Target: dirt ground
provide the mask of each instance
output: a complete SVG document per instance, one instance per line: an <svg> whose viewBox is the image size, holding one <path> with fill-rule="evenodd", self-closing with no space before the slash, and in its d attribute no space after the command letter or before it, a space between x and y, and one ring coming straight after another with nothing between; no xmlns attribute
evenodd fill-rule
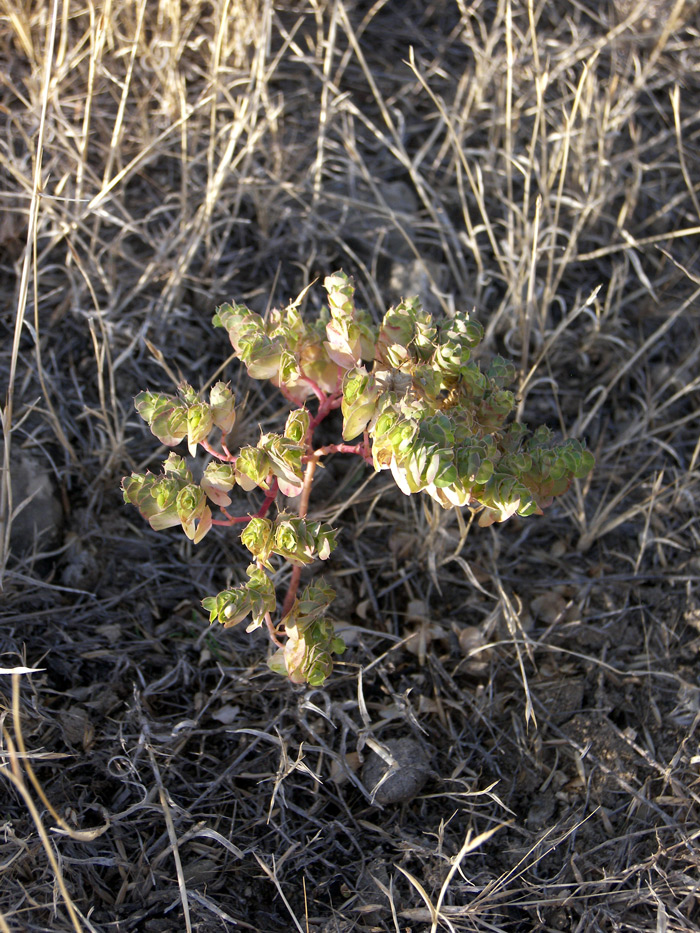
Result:
<svg viewBox="0 0 700 933"><path fill-rule="evenodd" d="M381 933L700 930L699 784L700 656L700 10L694 2L541 3L510 0L378 0L23 2L0 1L0 371L4 435L0 691L3 725L0 776L0 931ZM156 467L164 454L134 411L132 398L145 387L170 392L182 377L199 388L221 372L245 404L235 444L282 423L288 407L271 386L250 381L210 321L217 304L235 299L262 313L338 268L354 277L359 302L377 319L399 297L417 294L436 317L468 309L486 328L483 358L501 352L518 366L518 418L586 441L597 467L541 516L482 528L420 496L404 497L389 477L335 455L313 489L312 514L340 528L339 544L322 572L338 594L332 610L349 647L323 689L294 685L268 671L265 635L208 625L200 600L239 579L249 560L235 533L216 528L196 547L175 528L156 534L121 497L121 476ZM378 745L395 751L401 770L376 792ZM321 306L318 285L307 297L309 311Z"/></svg>

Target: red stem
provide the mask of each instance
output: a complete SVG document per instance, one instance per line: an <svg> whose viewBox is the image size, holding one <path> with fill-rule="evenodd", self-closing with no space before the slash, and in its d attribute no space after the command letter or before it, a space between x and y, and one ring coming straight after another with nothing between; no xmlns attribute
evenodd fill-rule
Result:
<svg viewBox="0 0 700 933"><path fill-rule="evenodd" d="M270 612L266 612L265 619L266 624L270 637L274 644L280 648L284 648L284 643L279 640L276 629L272 621Z"/></svg>
<svg viewBox="0 0 700 933"><path fill-rule="evenodd" d="M364 441L362 445L358 444L353 445L345 443L327 445L314 451L311 457L318 459L328 454L340 452L341 453L347 453L356 454L363 457L370 465L373 463L371 455L368 452Z"/></svg>
<svg viewBox="0 0 700 933"><path fill-rule="evenodd" d="M326 395L320 403L316 414L310 423L310 428L312 432L325 417L333 410L339 408L342 404L342 393L334 393L330 395Z"/></svg>
<svg viewBox="0 0 700 933"><path fill-rule="evenodd" d="M226 516L226 520L221 520L213 519L211 524L222 526L230 526L237 523L248 522L254 517L264 517L275 499L278 489L278 484L277 479L273 477L268 491L265 498L257 512L252 515L248 514L241 516L230 516L223 507L219 510Z"/></svg>
<svg viewBox="0 0 700 933"><path fill-rule="evenodd" d="M197 442L207 452L218 460L224 462L235 462L236 456L231 454L223 443L221 445L224 451L223 454L217 451L205 440Z"/></svg>
<svg viewBox="0 0 700 933"><path fill-rule="evenodd" d="M317 414L310 420L306 441L307 453L304 459L306 465L298 513L300 518L305 518L308 512L310 495L315 471L319 460L326 454L337 452L353 453L362 456L367 462L372 463L369 453L366 432L363 445L333 444L314 450L313 443L313 435L317 426L333 410L342 406L342 375L339 371L337 385L335 391L329 394L323 391L314 380L303 375L302 380L311 387L318 400ZM237 517L231 516L223 509L221 509L227 520L213 520L214 525L232 525L236 523L247 522L253 517L263 517L276 497L279 485L274 478L265 499L255 516L248 515ZM282 621L293 608L301 577L301 566L293 566L288 589L284 601L281 614ZM272 641L279 647L284 647L269 612L264 617ZM235 460L224 447L225 457L216 452L205 442L200 442L202 447L218 459L231 461ZM284 387L280 386L280 390L285 397L294 404L299 404L287 395Z"/></svg>
<svg viewBox="0 0 700 933"><path fill-rule="evenodd" d="M311 454L311 458L307 461L298 513L300 518L305 518L307 514L312 483L318 460ZM295 565L292 570L289 587L282 608L282 618L284 619L292 608L298 590L301 574L301 567Z"/></svg>

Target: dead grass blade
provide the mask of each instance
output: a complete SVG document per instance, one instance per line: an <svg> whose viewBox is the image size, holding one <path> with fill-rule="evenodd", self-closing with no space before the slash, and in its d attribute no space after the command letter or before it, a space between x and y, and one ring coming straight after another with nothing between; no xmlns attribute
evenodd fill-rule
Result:
<svg viewBox="0 0 700 933"><path fill-rule="evenodd" d="M192 933L192 926L190 914L188 892L180 855L179 843L173 820L167 795L153 750L146 739L146 748L158 790L161 807L166 826L168 838L170 842L170 850L174 860L186 931Z"/></svg>
<svg viewBox="0 0 700 933"><path fill-rule="evenodd" d="M305 933L291 906L278 879L276 866L274 860L272 870L258 854L254 851L254 855L258 863L265 874L273 883L289 914L296 928L301 933Z"/></svg>
<svg viewBox="0 0 700 933"><path fill-rule="evenodd" d="M41 112L36 142L32 189L28 221L26 247L24 253L19 287L6 396L2 412L2 422L4 443L2 480L0 484L0 524L4 533L0 544L0 590L8 557L12 519L12 492L10 478L10 463L15 383L21 335L25 320L31 266L36 254L37 219L40 207L40 198L42 186L42 162L54 49L57 25L58 0L53 0L46 35L47 50L43 65L43 82ZM19 18L16 14L11 18L27 49L27 38ZM35 279L39 273L35 263Z"/></svg>
<svg viewBox="0 0 700 933"><path fill-rule="evenodd" d="M62 870L31 793L24 779L21 762L41 800L57 821L62 829L75 838L93 839L101 832L75 835L74 831L64 823L49 803L31 768L24 745L19 717L19 701L20 667L12 671L13 716L17 746L7 731L3 728L3 736L10 764L0 765L0 773L18 792L25 804L38 833L75 933L83 933L84 929L96 932L91 924L79 915L68 890ZM87 924L84 928L81 920Z"/></svg>

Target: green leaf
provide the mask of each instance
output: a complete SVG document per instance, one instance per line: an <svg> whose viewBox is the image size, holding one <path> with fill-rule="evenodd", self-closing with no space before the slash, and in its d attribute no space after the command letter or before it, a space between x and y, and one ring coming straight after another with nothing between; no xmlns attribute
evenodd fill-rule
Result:
<svg viewBox="0 0 700 933"><path fill-rule="evenodd" d="M231 505L231 499L228 494L236 483L236 475L235 466L230 463L223 463L212 461L205 467L200 484L201 488L216 505L224 507Z"/></svg>

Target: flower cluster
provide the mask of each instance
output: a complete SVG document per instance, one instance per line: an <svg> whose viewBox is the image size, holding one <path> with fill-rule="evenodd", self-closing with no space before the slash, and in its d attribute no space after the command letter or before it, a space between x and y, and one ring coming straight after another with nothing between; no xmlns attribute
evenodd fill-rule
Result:
<svg viewBox="0 0 700 933"><path fill-rule="evenodd" d="M181 457L171 453L163 465L163 472L161 476L137 474L123 478L122 485L124 499L137 507L154 530L160 530L180 524L187 536L196 543L200 541L212 526L212 516L205 491L194 482L192 474Z"/></svg>
<svg viewBox="0 0 700 933"><path fill-rule="evenodd" d="M161 476L135 474L123 480L124 499L137 507L155 530L179 524L193 541L200 541L213 524L246 523L240 538L253 557L245 583L203 601L211 619L230 627L252 615L251 629L265 622L278 649L269 662L273 670L284 672L295 682L322 683L332 670L332 655L343 651L327 612L334 592L322 582L308 587L297 597L301 567L328 558L336 543L334 529L326 523L308 520L306 512L316 464L327 454L341 452L359 455L377 471L388 469L405 495L425 492L445 508L466 506L479 513L480 525L540 513L576 479L588 475L594 459L576 438L558 442L544 425L532 432L512 419L514 364L497 356L484 372L472 354L483 338L483 328L465 312L446 320L434 320L415 297L388 310L379 326L355 306L353 285L341 271L324 280L328 303L314 320L306 320L299 311L303 295L282 310L273 310L266 319L239 304L223 304L212 321L227 331L235 353L253 379L269 379L294 406L281 433L262 434L256 446L244 446L233 456L223 442L235 423L235 399L229 387L220 381L210 390L208 403L187 383L173 396L143 391L135 398L136 409L162 443L171 447L186 439L192 457L199 445L212 457L197 484L182 458L170 453ZM235 485L246 491L261 489L265 496L257 514L234 518L226 513ZM314 430L337 407L343 412L342 441L315 449ZM271 619L278 607L272 578L277 557L292 565L291 583L276 626ZM281 510L273 519L267 515L278 496L300 500L297 514ZM222 432L219 452L208 441L214 427ZM209 502L221 508L223 518L213 519Z"/></svg>
<svg viewBox="0 0 700 933"><path fill-rule="evenodd" d="M177 397L146 391L138 394L135 399L136 410L147 423L156 437L166 446L174 446L186 437L190 455L194 457L198 443L206 440L215 426L225 435L230 432L235 422L235 399L229 387L220 381L210 390L210 402L206 405L191 386L185 383L180 386Z"/></svg>
<svg viewBox="0 0 700 933"><path fill-rule="evenodd" d="M292 682L299 683L307 682L313 686L322 685L331 672L333 666L332 655L344 653L344 641L335 635L333 624L328 617L328 608L335 595L334 590L322 583L305 587L300 598L296 599L290 611L283 619L287 640L267 662L272 670L282 674L287 674Z"/></svg>

